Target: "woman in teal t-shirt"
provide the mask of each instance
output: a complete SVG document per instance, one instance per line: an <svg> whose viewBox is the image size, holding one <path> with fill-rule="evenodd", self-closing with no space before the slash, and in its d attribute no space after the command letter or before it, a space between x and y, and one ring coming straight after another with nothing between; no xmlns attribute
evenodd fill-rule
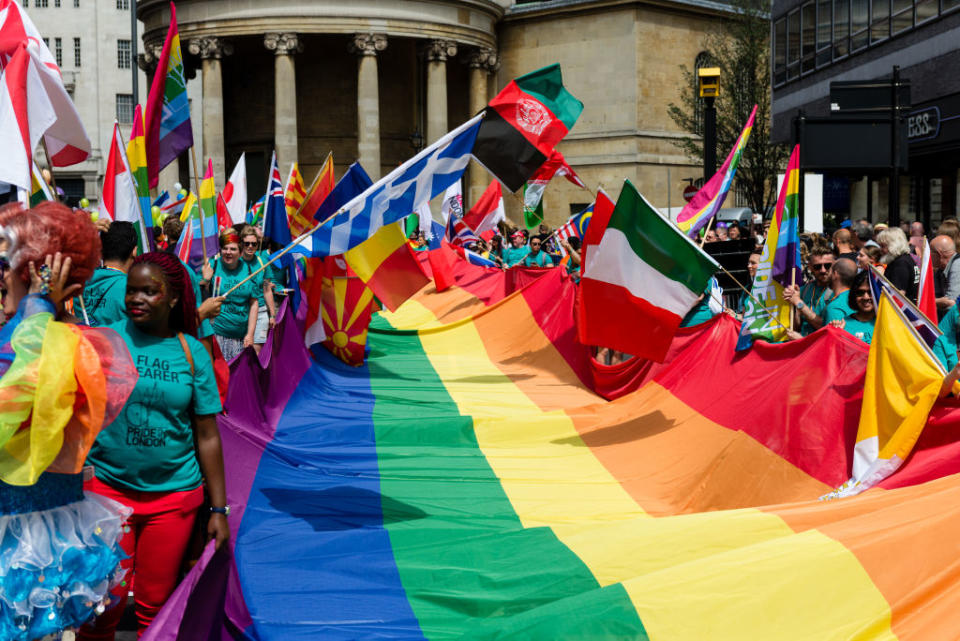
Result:
<svg viewBox="0 0 960 641"><path fill-rule="evenodd" d="M831 321L829 325L843 329L867 344L871 344L876 316L876 311L867 276L865 271L858 274L848 294L848 304L855 311L842 319Z"/></svg>
<svg viewBox="0 0 960 641"><path fill-rule="evenodd" d="M86 489L122 503L134 511L120 545L129 556L121 565L135 572L134 591L137 617L142 634L175 589L180 568L204 494L204 478L212 507L207 532L219 548L229 537L222 451L216 416L222 409L209 354L196 338L197 308L187 271L174 255L152 252L136 258L127 279L125 300L128 318L111 325L128 347L139 375L136 386L115 420L103 429L86 459L96 472ZM113 607L99 616L93 624L82 629L78 639L111 637L125 608ZM129 578L115 591L116 603L125 603Z"/></svg>
<svg viewBox="0 0 960 641"><path fill-rule="evenodd" d="M201 285L212 284L213 295L223 295L241 282L247 281L226 297L222 305L220 313L212 322L214 332L225 360L229 361L236 357L246 347L254 345L255 335L258 313L257 288L262 286L262 281L257 279L245 280L253 272L250 268L240 257L240 237L233 228L228 228L220 234L220 255L209 263L205 263L202 268L203 274Z"/></svg>

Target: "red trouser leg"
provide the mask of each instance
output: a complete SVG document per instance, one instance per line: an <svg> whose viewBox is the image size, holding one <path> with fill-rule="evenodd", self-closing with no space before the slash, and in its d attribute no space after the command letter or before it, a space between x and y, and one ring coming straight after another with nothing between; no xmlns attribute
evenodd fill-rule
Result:
<svg viewBox="0 0 960 641"><path fill-rule="evenodd" d="M120 564L129 571L123 582L113 590L115 605L80 630L79 641L113 641L116 627L123 614L127 591L132 580L140 635L143 633L175 588L184 554L192 532L197 510L203 499L203 488L182 492L156 493L117 489L95 479L86 485L86 489L131 507L134 511L128 522L130 531L124 534L120 544L129 557Z"/></svg>

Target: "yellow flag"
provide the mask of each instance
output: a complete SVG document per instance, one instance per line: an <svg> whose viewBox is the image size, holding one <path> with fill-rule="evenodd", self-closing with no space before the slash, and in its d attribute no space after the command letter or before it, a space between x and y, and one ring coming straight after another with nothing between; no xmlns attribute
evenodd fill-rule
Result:
<svg viewBox="0 0 960 641"><path fill-rule="evenodd" d="M926 423L930 411L938 396L946 373L937 359L885 291L880 300L868 359L857 439L854 449L853 473L851 479L827 497L833 498L857 494L875 485L893 473L910 454Z"/></svg>

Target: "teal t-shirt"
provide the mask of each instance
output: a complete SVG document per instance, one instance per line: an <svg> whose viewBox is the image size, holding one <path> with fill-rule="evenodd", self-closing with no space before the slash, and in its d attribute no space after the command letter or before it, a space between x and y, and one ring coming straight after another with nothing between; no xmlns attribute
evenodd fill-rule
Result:
<svg viewBox="0 0 960 641"><path fill-rule="evenodd" d="M529 253L525 256L521 262L521 265L527 267L553 267L554 263L551 257L543 251L539 251L537 254Z"/></svg>
<svg viewBox="0 0 960 641"><path fill-rule="evenodd" d="M522 262L529 252L529 247L523 246L519 248L515 248L511 245L503 250L502 257L505 267L512 267Z"/></svg>
<svg viewBox="0 0 960 641"><path fill-rule="evenodd" d="M257 298L259 309L266 310L266 305L263 291L264 285L264 281L269 279L272 269L272 265L258 274L250 281L253 283L257 293ZM258 252L251 261L247 261L242 258L240 259L247 267L251 273L255 272L269 261L263 257L264 252Z"/></svg>
<svg viewBox="0 0 960 641"><path fill-rule="evenodd" d="M190 279L197 307L198 307L202 301L199 283L199 279L197 275L186 263L181 260L181 263L185 269ZM202 339L213 335L214 333L210 319L204 319L197 328L198 338Z"/></svg>
<svg viewBox="0 0 960 641"><path fill-rule="evenodd" d="M86 319L91 327L103 327L127 318L125 305L126 273L114 268L103 267L95 270L83 289L83 307L78 299L74 299L74 309L78 318L84 319L83 309L86 309Z"/></svg>
<svg viewBox="0 0 960 641"><path fill-rule="evenodd" d="M262 288L262 281L258 284L256 279L252 279L228 295L222 305L220 314L212 320L212 326L216 335L232 338L242 338L246 335L251 301L257 297L256 287ZM219 258L213 260L214 272L214 279L220 276L220 283L219 290L221 294L228 291L250 274L249 268L241 259L235 269L229 271Z"/></svg>
<svg viewBox="0 0 960 641"><path fill-rule="evenodd" d="M844 319L845 323L844 330L867 344L871 344L875 322L875 318L867 322L857 319L855 315L851 314Z"/></svg>
<svg viewBox="0 0 960 641"><path fill-rule="evenodd" d="M958 348L958 329L960 329L960 312L957 305L954 305L939 323L939 328L943 333L937 340L933 347L933 351L948 372L957 364L958 360L957 352Z"/></svg>
<svg viewBox="0 0 960 641"><path fill-rule="evenodd" d="M828 286L821 286L813 282L804 285L801 289L801 298L805 305L809 306L816 315L823 318L825 309L828 301L832 298L832 292ZM801 315L802 321L800 327L800 333L804 336L808 335L816 329Z"/></svg>
<svg viewBox="0 0 960 641"><path fill-rule="evenodd" d="M191 409L196 416L218 414L222 408L211 361L206 350L199 341L190 336L185 336L194 364L193 376L184 350L178 337L160 338L141 332L129 319L110 325L124 339L139 374L136 386L117 418L101 431L88 456L88 463L94 466L96 477L112 486L152 492L182 491L194 489L201 484L201 473L195 453Z"/></svg>
<svg viewBox="0 0 960 641"><path fill-rule="evenodd" d="M848 303L849 298L848 291L844 291L831 299L827 303L822 317L825 325L834 320L838 320L845 319L855 312Z"/></svg>

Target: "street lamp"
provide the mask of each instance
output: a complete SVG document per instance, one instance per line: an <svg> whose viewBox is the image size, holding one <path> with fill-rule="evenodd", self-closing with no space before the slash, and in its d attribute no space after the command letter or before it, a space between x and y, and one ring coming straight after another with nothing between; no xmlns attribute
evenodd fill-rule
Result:
<svg viewBox="0 0 960 641"><path fill-rule="evenodd" d="M716 118L715 99L719 95L720 85L720 68L714 67L698 69L698 83L699 97L704 100L704 127L703 136L704 146L703 151L704 173L704 182L708 181L716 173Z"/></svg>

